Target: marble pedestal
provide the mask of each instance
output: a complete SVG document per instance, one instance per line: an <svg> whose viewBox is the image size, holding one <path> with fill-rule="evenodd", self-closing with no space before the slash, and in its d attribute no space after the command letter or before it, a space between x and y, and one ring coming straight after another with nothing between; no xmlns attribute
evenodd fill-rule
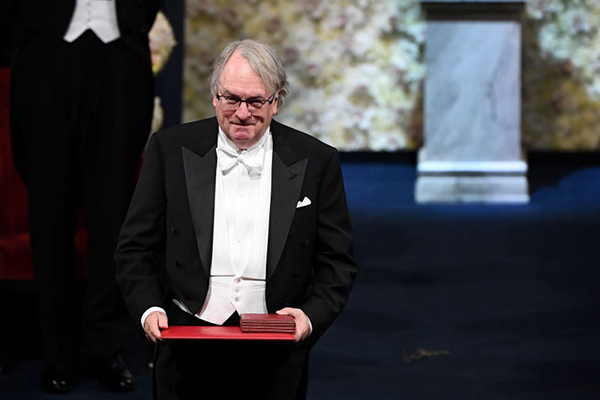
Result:
<svg viewBox="0 0 600 400"><path fill-rule="evenodd" d="M521 34L520 15L524 1L438 1L421 1L427 15L425 103L425 145L419 152L418 173L415 194L417 202L493 202L528 203L527 164L522 160L521 143Z"/></svg>

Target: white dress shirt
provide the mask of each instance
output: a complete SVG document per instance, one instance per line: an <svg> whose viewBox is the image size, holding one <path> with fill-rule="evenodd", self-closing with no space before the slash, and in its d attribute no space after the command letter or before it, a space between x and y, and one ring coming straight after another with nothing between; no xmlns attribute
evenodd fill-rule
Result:
<svg viewBox="0 0 600 400"><path fill-rule="evenodd" d="M239 150L235 144L228 139L220 128L217 149L218 166L216 172L215 195L215 206L211 273L207 297L198 315L203 320L219 325L223 324L234 312L243 313L267 313L265 294L266 286L266 262L271 192L271 184L273 147L270 129L265 132L259 142L247 150Z"/></svg>
<svg viewBox="0 0 600 400"><path fill-rule="evenodd" d="M63 39L68 42L73 42L90 28L98 38L104 43L112 42L120 37L120 33L118 25L115 0L77 0L75 9L68 29Z"/></svg>

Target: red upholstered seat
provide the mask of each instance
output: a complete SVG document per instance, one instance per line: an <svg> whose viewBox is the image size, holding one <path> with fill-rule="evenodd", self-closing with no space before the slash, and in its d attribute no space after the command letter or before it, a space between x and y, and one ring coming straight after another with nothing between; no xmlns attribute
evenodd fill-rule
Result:
<svg viewBox="0 0 600 400"><path fill-rule="evenodd" d="M9 109L9 68L0 69L0 280L25 280L33 278L32 262L28 228L27 193L26 187L16 171L13 162L10 140ZM85 265L85 252L87 237L85 230L78 229L75 240L76 251L81 272Z"/></svg>

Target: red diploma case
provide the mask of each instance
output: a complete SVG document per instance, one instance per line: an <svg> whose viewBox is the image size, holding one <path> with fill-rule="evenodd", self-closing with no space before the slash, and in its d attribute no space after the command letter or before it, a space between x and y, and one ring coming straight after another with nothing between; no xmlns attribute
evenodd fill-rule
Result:
<svg viewBox="0 0 600 400"><path fill-rule="evenodd" d="M172 326L160 332L164 340L179 339L215 340L249 340L272 341L294 341L294 333L288 333L251 332L242 332L241 328L237 326L230 327L230 326Z"/></svg>

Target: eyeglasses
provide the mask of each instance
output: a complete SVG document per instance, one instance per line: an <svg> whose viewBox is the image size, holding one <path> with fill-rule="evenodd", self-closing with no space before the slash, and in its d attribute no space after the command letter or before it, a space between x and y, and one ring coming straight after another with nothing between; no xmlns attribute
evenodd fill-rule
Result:
<svg viewBox="0 0 600 400"><path fill-rule="evenodd" d="M258 110L262 108L267 102L270 106L276 98L276 92L274 92L270 99L251 98L246 100L238 98L237 96L222 95L215 93L217 100L221 101L221 106L223 109L223 111L230 112L236 111L240 107L241 103L245 103L249 111Z"/></svg>

